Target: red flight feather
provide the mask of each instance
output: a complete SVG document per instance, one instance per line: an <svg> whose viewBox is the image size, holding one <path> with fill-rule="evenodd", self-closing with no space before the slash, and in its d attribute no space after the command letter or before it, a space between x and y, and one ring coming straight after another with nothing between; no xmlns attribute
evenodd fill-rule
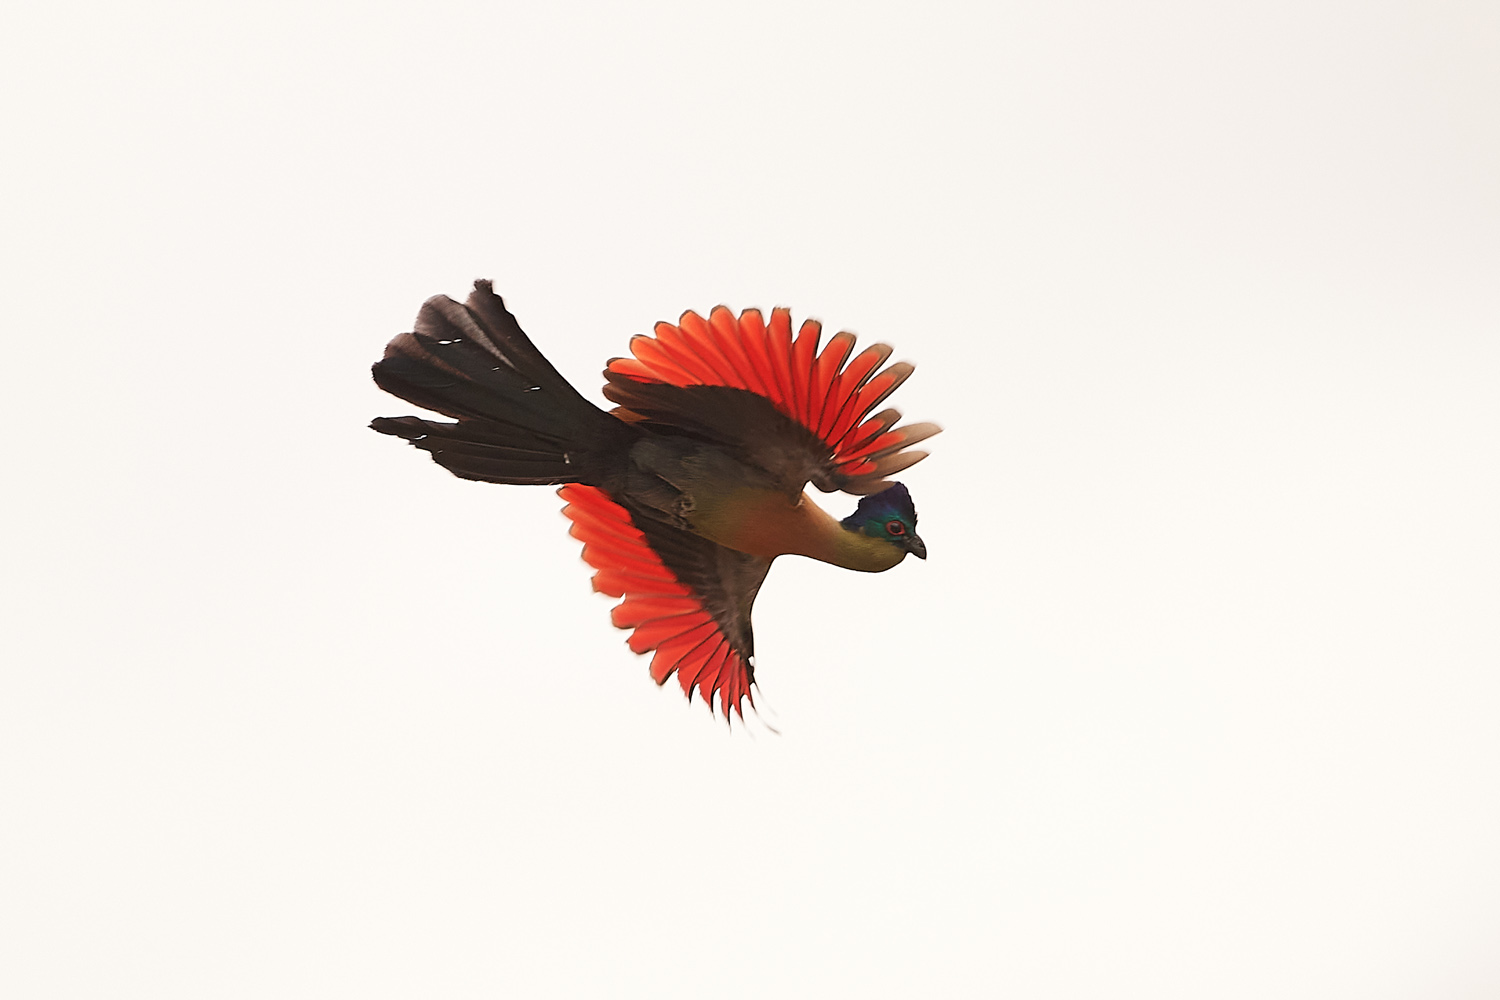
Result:
<svg viewBox="0 0 1500 1000"><path fill-rule="evenodd" d="M651 676L660 686L675 672L685 694L690 698L695 688L712 710L715 694L726 719L732 709L743 717L742 699L751 698L751 672L692 589L680 582L650 547L643 533L635 526L628 511L596 487L572 483L557 491L566 502L563 512L573 523L569 533L584 543L583 559L597 570L592 580L595 591L625 599L611 611L615 626L633 631L627 643L637 654L656 650L650 666Z"/></svg>
<svg viewBox="0 0 1500 1000"><path fill-rule="evenodd" d="M811 430L833 450L835 468L848 478L888 475L922 456L916 453L896 459L894 454L937 431L935 426L925 424L893 429L900 413L891 409L869 417L870 412L903 382L913 369L904 362L882 367L891 355L891 348L879 343L851 357L857 339L847 331L835 334L819 352L822 327L815 319L803 322L794 340L789 310L774 308L768 325L758 310L746 310L737 318L724 306L713 309L708 320L690 310L674 325L662 321L654 326L654 336L639 335L630 340L633 357L612 359L607 370L641 381L683 386L706 385L745 389L767 398L784 414Z"/></svg>

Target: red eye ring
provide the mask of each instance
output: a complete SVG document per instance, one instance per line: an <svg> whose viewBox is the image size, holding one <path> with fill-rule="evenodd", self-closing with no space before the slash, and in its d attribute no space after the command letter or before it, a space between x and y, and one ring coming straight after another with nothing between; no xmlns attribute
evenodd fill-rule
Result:
<svg viewBox="0 0 1500 1000"><path fill-rule="evenodd" d="M885 526L887 533L893 536L900 536L906 534L906 528L903 522L894 519L887 522Z"/></svg>

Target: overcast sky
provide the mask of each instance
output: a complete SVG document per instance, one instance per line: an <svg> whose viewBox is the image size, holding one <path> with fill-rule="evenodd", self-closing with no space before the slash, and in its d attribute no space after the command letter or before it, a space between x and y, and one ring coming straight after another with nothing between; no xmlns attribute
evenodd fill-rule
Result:
<svg viewBox="0 0 1500 1000"><path fill-rule="evenodd" d="M19 4L0 20L0 289L8 446L0 618L0 994L15 998L524 997L1491 998L1500 986L1500 6L1473 2L666 3L176 4ZM931 557L873 576L791 558L777 562L755 608L762 725L731 731L650 678L594 593L553 491L464 483L366 423L413 409L374 388L367 367L431 294L461 295L488 276L544 352L591 398L630 336L689 309L786 305L918 364L894 403L947 429L907 474Z"/></svg>

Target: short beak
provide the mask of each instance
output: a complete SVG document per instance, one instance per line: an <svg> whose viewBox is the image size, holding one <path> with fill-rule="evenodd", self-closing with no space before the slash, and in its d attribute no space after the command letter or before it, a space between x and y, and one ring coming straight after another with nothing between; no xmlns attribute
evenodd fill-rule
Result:
<svg viewBox="0 0 1500 1000"><path fill-rule="evenodd" d="M916 534L911 534L907 536L906 547L911 553L924 560L927 558L927 550L924 542Z"/></svg>

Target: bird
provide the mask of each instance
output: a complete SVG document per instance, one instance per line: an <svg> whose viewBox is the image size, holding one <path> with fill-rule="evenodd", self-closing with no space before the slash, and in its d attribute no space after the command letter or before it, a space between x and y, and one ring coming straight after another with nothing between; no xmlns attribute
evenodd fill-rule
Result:
<svg viewBox="0 0 1500 1000"><path fill-rule="evenodd" d="M882 572L910 555L927 558L910 492L890 478L928 455L911 447L941 431L934 422L899 425L899 410L873 411L915 370L905 361L884 366L893 349L878 343L851 357L857 338L846 331L834 334L820 352L821 323L806 319L793 337L791 312L714 308L706 318L692 311L630 339L631 356L608 360L603 395L616 406L608 411L584 398L535 347L488 280L480 279L464 304L440 294L423 303L412 330L393 338L371 370L377 386L411 404L452 420L412 416L375 418L370 428L409 441L459 478L502 484L556 485L596 591L622 600L611 612L613 625L631 632L626 642L636 654L653 653L649 673L659 687L675 674L690 703L694 692L727 722L754 702L754 649L750 610L774 559L799 554L856 571ZM807 485L860 497L854 512L838 521L807 496Z"/></svg>

